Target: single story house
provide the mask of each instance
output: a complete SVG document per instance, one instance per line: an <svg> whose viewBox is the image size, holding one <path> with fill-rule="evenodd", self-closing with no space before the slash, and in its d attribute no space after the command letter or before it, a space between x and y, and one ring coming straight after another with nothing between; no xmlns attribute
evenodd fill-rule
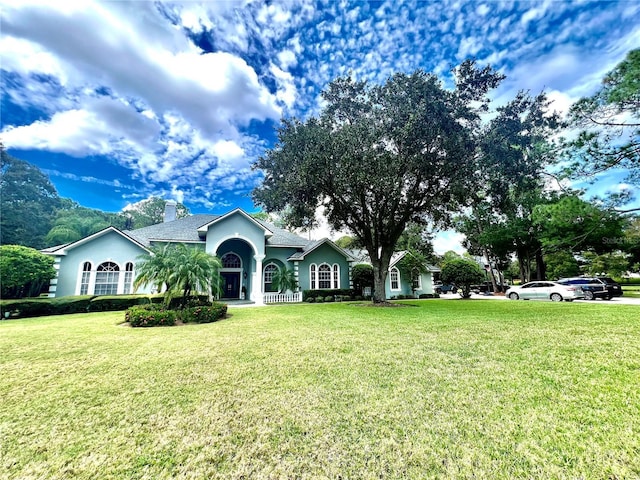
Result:
<svg viewBox="0 0 640 480"><path fill-rule="evenodd" d="M301 292L286 297L275 292L271 282L274 271L284 268L293 269L300 289L351 289L351 268L358 260L326 238L312 241L261 220L256 219L239 208L222 215L201 214L175 219L175 202L168 202L164 222L139 229L125 230L109 227L75 242L42 250L46 254L54 257L57 276L50 282L49 297L92 294L108 295L133 293L133 283L136 276L136 264L140 255L149 252L150 247L171 243L184 243L199 247L221 259L224 299L247 299L259 304L277 301L301 301ZM387 289L389 296L411 293L411 283L405 282L394 265L400 260L401 254L390 269ZM433 293L431 277L429 273L420 278L420 293ZM139 289L138 293L152 293L152 285L146 285Z"/></svg>

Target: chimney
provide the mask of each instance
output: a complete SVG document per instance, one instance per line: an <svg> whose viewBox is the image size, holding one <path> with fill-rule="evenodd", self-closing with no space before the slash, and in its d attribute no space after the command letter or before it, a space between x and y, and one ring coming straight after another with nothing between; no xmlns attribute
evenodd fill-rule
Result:
<svg viewBox="0 0 640 480"><path fill-rule="evenodd" d="M168 200L165 205L164 218L164 223L176 220L176 212L177 202L173 200Z"/></svg>

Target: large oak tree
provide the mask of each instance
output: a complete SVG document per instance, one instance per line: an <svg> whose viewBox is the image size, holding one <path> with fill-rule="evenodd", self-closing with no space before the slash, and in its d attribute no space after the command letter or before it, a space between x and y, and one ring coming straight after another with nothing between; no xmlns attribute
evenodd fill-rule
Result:
<svg viewBox="0 0 640 480"><path fill-rule="evenodd" d="M321 204L328 221L335 230L349 230L368 251L374 270L375 301L382 302L386 299L385 284L389 263L399 237L409 223L441 222L448 219L449 211L467 196L472 176L470 159L475 149L473 134L488 103L487 92L498 85L503 77L488 67L480 69L470 60L454 69L455 88L448 91L437 77L419 70L411 74L394 74L383 86L341 77L334 80L322 94L325 104L321 113L304 121L297 119L284 120L278 134L278 143L255 163L254 167L265 172L264 182L253 193L254 200L270 211L287 209L291 226L303 226Z"/></svg>

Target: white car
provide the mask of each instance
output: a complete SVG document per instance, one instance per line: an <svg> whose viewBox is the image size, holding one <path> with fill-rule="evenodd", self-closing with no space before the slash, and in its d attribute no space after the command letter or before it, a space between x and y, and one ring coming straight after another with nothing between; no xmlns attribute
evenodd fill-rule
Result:
<svg viewBox="0 0 640 480"><path fill-rule="evenodd" d="M564 285L556 282L546 281L534 281L518 286L513 286L508 289L506 293L507 298L513 300L524 299L522 300L539 299L545 299L555 301L572 301L580 298L584 298L584 292L578 285Z"/></svg>

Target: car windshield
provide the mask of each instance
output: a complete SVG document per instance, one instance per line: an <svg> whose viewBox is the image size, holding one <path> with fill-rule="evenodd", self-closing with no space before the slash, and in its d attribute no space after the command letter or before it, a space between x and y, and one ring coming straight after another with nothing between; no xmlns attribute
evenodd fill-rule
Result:
<svg viewBox="0 0 640 480"><path fill-rule="evenodd" d="M612 278L608 277L600 277L600 280L607 283L616 283Z"/></svg>

